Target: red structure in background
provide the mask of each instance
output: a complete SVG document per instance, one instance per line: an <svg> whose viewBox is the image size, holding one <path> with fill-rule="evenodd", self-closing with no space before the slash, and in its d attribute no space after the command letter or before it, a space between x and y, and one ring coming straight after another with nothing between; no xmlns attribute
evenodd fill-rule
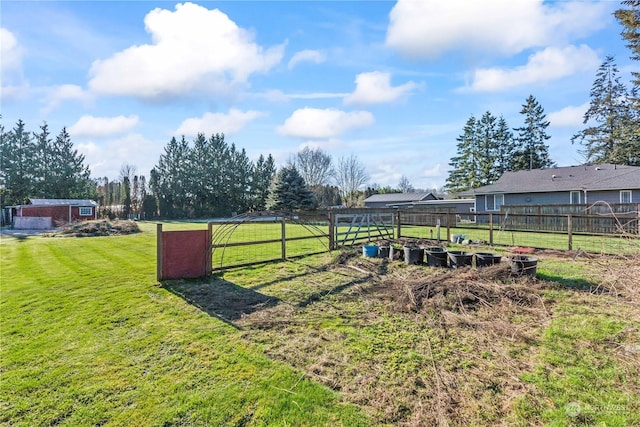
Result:
<svg viewBox="0 0 640 427"><path fill-rule="evenodd" d="M98 204L91 200L61 199L29 199L29 203L24 205L14 206L15 216L22 217L46 217L51 218L53 225L68 224L79 221L93 220L97 218L97 212Z"/></svg>
<svg viewBox="0 0 640 427"><path fill-rule="evenodd" d="M158 281L175 279L200 278L210 276L212 253L211 246L211 230L168 231L162 231L162 224L157 224L157 275Z"/></svg>

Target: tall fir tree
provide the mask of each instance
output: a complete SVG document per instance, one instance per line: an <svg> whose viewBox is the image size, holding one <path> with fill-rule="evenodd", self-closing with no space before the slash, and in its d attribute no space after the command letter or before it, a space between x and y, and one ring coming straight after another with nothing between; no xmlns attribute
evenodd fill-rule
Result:
<svg viewBox="0 0 640 427"><path fill-rule="evenodd" d="M261 211L266 209L266 204L269 193L269 188L276 171L274 158L269 154L266 158L261 154L253 166L252 173L250 194L251 196L251 203L250 210L255 211Z"/></svg>
<svg viewBox="0 0 640 427"><path fill-rule="evenodd" d="M546 115L543 108L533 95L529 95L522 107L520 114L524 116L524 126L514 129L518 134L516 138L518 148L516 152L513 166L514 170L537 169L551 167L555 163L549 158L548 146L545 142L550 138L546 130L550 123L546 119Z"/></svg>
<svg viewBox="0 0 640 427"><path fill-rule="evenodd" d="M583 153L587 161L596 163L617 162L616 153L620 151L618 147L638 144L634 132L628 125L637 126L637 118L630 106L627 90L621 80L618 69L613 56L608 56L599 68L590 92L591 99L589 108L584 116L583 124L594 123L571 137L572 143L580 143L584 148Z"/></svg>
<svg viewBox="0 0 640 427"><path fill-rule="evenodd" d="M630 58L635 61L640 61L640 0L625 0L621 3L629 8L620 8L613 13L623 27L622 36L627 43L627 47L631 50L631 54ZM640 110L640 72L636 71L631 72L633 77L632 82L634 86L631 92L635 110Z"/></svg>
<svg viewBox="0 0 640 427"><path fill-rule="evenodd" d="M451 158L449 164L451 167L446 183L448 191L455 193L469 189L479 187L481 185L478 175L479 166L478 137L478 123L473 114L467 121L463 129L463 132L457 139L456 155Z"/></svg>
<svg viewBox="0 0 640 427"><path fill-rule="evenodd" d="M497 123L495 135L496 143L496 148L494 166L494 176L499 178L503 173L514 169L514 158L516 151L513 134L504 116L500 116Z"/></svg>

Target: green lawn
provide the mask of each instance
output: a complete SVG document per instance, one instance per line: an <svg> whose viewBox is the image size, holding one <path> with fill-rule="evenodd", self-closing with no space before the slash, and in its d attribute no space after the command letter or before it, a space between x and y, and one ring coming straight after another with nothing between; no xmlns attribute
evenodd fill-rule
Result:
<svg viewBox="0 0 640 427"><path fill-rule="evenodd" d="M441 421L453 425L640 425L640 312L636 288L624 288L621 274L638 277L638 263L633 260L540 257L538 277L547 281L516 286L534 287L535 306L521 306L517 298L500 307L484 303L469 311L450 313L432 309L408 310L400 298L410 282L443 273L429 268L360 257L356 249L352 255L352 268L337 263L338 252L284 262L233 269L207 280L175 281L160 284L155 281L155 224L141 223L142 233L129 236L84 238L2 238L0 245L0 425L15 426L150 425L281 426L434 425ZM166 223L165 229L205 229L206 224ZM464 286L475 279L471 276L461 282Z"/></svg>
<svg viewBox="0 0 640 427"><path fill-rule="evenodd" d="M130 236L85 238L30 238L19 240L3 236L0 245L0 285L1 341L0 424L13 426L66 425L70 426L93 425L369 425L367 418L356 406L344 403L339 394L310 380L300 371L266 357L260 346L242 338L240 331L227 323L204 313L159 285L155 279L155 229L150 225L140 234Z"/></svg>

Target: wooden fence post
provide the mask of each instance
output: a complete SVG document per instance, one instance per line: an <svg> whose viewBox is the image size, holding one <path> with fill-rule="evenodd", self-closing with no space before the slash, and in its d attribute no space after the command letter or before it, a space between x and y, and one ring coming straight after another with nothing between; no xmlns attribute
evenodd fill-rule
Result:
<svg viewBox="0 0 640 427"><path fill-rule="evenodd" d="M162 224L158 223L157 226L157 280L162 282L163 276L162 278L163 264L162 255L163 251L162 244Z"/></svg>
<svg viewBox="0 0 640 427"><path fill-rule="evenodd" d="M401 236L401 213L399 208L396 212L397 226L397 238L399 239Z"/></svg>
<svg viewBox="0 0 640 427"><path fill-rule="evenodd" d="M447 236L446 241L449 242L451 241L450 219L450 215L452 214L446 214L446 224Z"/></svg>
<svg viewBox="0 0 640 427"><path fill-rule="evenodd" d="M213 225L210 221L208 224L207 236L208 242L206 248L206 254L207 258L206 267L207 272L206 275L207 277L211 276L212 270L212 254L213 250L212 235L212 227Z"/></svg>
<svg viewBox="0 0 640 427"><path fill-rule="evenodd" d="M333 212L329 211L328 213L329 227L329 250L331 251L335 249L335 216Z"/></svg>
<svg viewBox="0 0 640 427"><path fill-rule="evenodd" d="M490 213L489 216L489 243L492 247L494 242L493 237L493 213Z"/></svg>
<svg viewBox="0 0 640 427"><path fill-rule="evenodd" d="M281 250L282 260L285 261L286 259L286 219L284 215L283 216L281 222Z"/></svg>
<svg viewBox="0 0 640 427"><path fill-rule="evenodd" d="M567 217L567 221L568 241L568 250L571 251L572 249L572 216L570 213Z"/></svg>

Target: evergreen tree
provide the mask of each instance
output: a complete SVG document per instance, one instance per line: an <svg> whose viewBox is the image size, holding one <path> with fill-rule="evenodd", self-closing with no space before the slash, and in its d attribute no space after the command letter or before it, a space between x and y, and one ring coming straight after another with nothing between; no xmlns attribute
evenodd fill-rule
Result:
<svg viewBox="0 0 640 427"><path fill-rule="evenodd" d="M452 168L446 181L446 186L449 191L454 193L469 189L478 187L482 185L478 176L479 166L479 155L478 148L479 144L478 137L478 122L472 114L467 121L463 129L463 133L456 139L458 141L456 155L451 158L449 164Z"/></svg>
<svg viewBox="0 0 640 427"><path fill-rule="evenodd" d="M477 175L481 186L495 182L499 177L496 173L495 166L498 150L497 137L497 119L487 110L477 124L478 139L479 141L477 153L477 164L478 170Z"/></svg>
<svg viewBox="0 0 640 427"><path fill-rule="evenodd" d="M251 203L250 210L257 211L261 211L266 209L266 204L269 193L270 184L274 178L276 169L273 157L269 154L267 158L266 158L261 154L256 162L253 166L250 192L251 198Z"/></svg>
<svg viewBox="0 0 640 427"><path fill-rule="evenodd" d="M33 191L34 163L32 159L31 154L35 149L31 133L27 132L23 121L19 120L13 129L6 133L2 131L2 151L1 176L5 186L2 190L2 202L4 206L25 203L29 197L33 197Z"/></svg>
<svg viewBox="0 0 640 427"><path fill-rule="evenodd" d="M500 116L497 123L495 136L496 142L496 148L493 174L498 178L507 171L514 170L514 158L516 151L513 134L503 116Z"/></svg>
<svg viewBox="0 0 640 427"><path fill-rule="evenodd" d="M618 146L632 146L638 144L634 139L637 134L637 116L630 107L627 91L619 76L619 71L612 56L608 56L599 68L590 93L590 106L584 116L584 124L595 123L571 137L572 143L578 142L583 145L585 158L589 161L599 163L614 162L616 154L619 150Z"/></svg>
<svg viewBox="0 0 640 427"><path fill-rule="evenodd" d="M315 200L313 194L307 187L304 180L295 167L294 165L282 167L276 175L269 189L269 194L266 206L269 210L295 211L311 209L315 208Z"/></svg>
<svg viewBox="0 0 640 427"><path fill-rule="evenodd" d="M84 165L84 155L80 154L74 147L69 134L64 127L53 142L53 159L52 166L49 170L49 179L54 189L49 197L56 198L81 198L85 197L96 198L97 195L95 182L91 180L89 167Z"/></svg>
<svg viewBox="0 0 640 427"><path fill-rule="evenodd" d="M614 14L624 29L621 34L627 42L627 47L632 51L631 59L635 61L640 61L640 0L626 0L621 3L629 7L629 9L622 9L616 10ZM638 94L640 91L640 72L632 71L634 90L632 90L632 99L637 110L640 110L640 98Z"/></svg>
<svg viewBox="0 0 640 427"><path fill-rule="evenodd" d="M190 152L188 144L184 136L178 141L174 136L169 142L159 160L157 166L153 169L151 174L153 183L154 193L157 199L161 216L172 218L188 217L188 213L192 205L192 194L188 191L189 181L188 177L190 168Z"/></svg>
<svg viewBox="0 0 640 427"><path fill-rule="evenodd" d="M543 108L533 95L529 95L522 107L521 113L524 117L524 126L514 129L518 134L516 140L518 143L518 149L515 155L513 170L536 169L554 166L550 158L546 141L551 137L545 132L550 123L546 119L546 115Z"/></svg>

